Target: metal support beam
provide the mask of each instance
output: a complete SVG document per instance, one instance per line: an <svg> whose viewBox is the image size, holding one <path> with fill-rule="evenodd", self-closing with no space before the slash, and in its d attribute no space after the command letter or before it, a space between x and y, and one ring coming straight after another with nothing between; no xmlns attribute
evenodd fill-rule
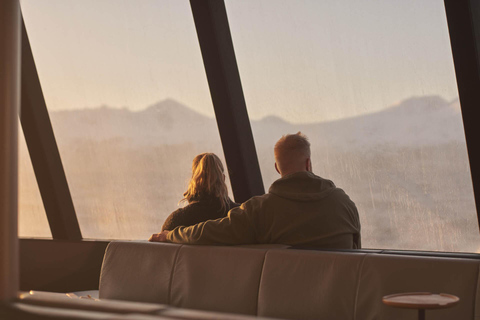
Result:
<svg viewBox="0 0 480 320"><path fill-rule="evenodd" d="M445 6L455 68L459 97L460 100L470 166L478 219L480 227L480 139L480 54L480 1L476 0L445 0Z"/></svg>
<svg viewBox="0 0 480 320"><path fill-rule="evenodd" d="M0 5L0 146L1 150L0 155L0 302L7 302L17 297L19 279L18 266L18 224L18 199L18 112L20 104L20 81L21 71L20 67L21 41L21 24L20 9L18 0L1 0Z"/></svg>
<svg viewBox="0 0 480 320"><path fill-rule="evenodd" d="M82 237L66 178L45 102L25 26L22 23L22 75L21 88L22 92L21 117L21 122L26 141L50 227L54 239L67 240L80 240Z"/></svg>
<svg viewBox="0 0 480 320"><path fill-rule="evenodd" d="M243 202L256 195L264 194L264 189L254 142L237 65L224 2L223 0L190 0L191 7L201 50L220 135L232 185L232 189L237 202Z"/></svg>

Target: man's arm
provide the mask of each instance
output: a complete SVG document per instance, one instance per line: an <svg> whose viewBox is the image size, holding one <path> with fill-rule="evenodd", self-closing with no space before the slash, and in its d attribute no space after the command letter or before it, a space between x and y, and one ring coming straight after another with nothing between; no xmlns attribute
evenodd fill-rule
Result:
<svg viewBox="0 0 480 320"><path fill-rule="evenodd" d="M170 242L188 244L202 244L206 245L217 244L231 245L246 244L252 244L256 243L255 232L251 214L246 208L246 203L241 206L230 210L227 217L215 220L210 220L188 227L177 227L166 235L166 240Z"/></svg>

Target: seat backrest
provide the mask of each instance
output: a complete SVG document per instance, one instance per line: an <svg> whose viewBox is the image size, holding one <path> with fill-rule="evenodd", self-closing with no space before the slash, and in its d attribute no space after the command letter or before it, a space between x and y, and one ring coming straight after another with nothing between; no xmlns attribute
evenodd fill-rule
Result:
<svg viewBox="0 0 480 320"><path fill-rule="evenodd" d="M99 299L110 299L149 302L163 304L170 304L169 299L171 280L176 258L181 245L161 243L137 242L111 242L108 246L105 254L100 277Z"/></svg>
<svg viewBox="0 0 480 320"><path fill-rule="evenodd" d="M173 306L192 309L257 315L257 298L264 260L267 249L259 249L232 247L182 246L179 252L174 271L172 281L171 297L170 301Z"/></svg>
<svg viewBox="0 0 480 320"><path fill-rule="evenodd" d="M359 276L360 267L367 254L362 253L347 253L312 251L293 250L279 250L267 252L262 280L260 285L258 315L268 317L274 317L292 319L353 319L355 302Z"/></svg>
<svg viewBox="0 0 480 320"><path fill-rule="evenodd" d="M391 294L407 292L425 292L454 294L460 298L460 302L452 308L427 311L427 318L441 319L477 319L474 315L477 303L477 295L479 264L478 260L467 259L409 256L381 254L367 255L361 269L356 310L356 319L393 319L417 319L417 314L415 310L394 308L384 305L381 301L383 296Z"/></svg>

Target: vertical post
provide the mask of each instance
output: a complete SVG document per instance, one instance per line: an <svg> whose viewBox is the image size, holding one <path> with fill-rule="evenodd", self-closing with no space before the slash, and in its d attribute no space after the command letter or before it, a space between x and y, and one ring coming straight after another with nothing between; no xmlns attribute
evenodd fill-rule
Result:
<svg viewBox="0 0 480 320"><path fill-rule="evenodd" d="M21 67L20 62L21 44L20 9L18 0L0 0L0 7L0 302L6 302L15 298L17 294L19 278L18 267L18 219L17 215L18 173L17 167L18 163L18 114L20 102L20 77Z"/></svg>
<svg viewBox="0 0 480 320"><path fill-rule="evenodd" d="M480 1L476 0L444 0L445 6L456 76L464 126L475 200L477 208L477 215L480 227L480 129L479 123L480 119L480 5Z"/></svg>
<svg viewBox="0 0 480 320"><path fill-rule="evenodd" d="M229 27L224 0L190 0L191 7L209 86L223 148L231 180L233 193L237 202L243 202L256 195L264 194L264 189L252 133L247 111Z"/></svg>

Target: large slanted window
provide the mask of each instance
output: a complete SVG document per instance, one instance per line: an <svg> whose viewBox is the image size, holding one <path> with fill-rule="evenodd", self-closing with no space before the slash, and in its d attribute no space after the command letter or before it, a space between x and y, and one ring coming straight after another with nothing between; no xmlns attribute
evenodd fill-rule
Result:
<svg viewBox="0 0 480 320"><path fill-rule="evenodd" d="M453 65L443 4L441 0L409 1L289 1L275 0L241 1L227 0L226 4L239 68L266 189L278 176L274 170L273 145L282 134L301 131L310 137L314 172L333 181L347 192L357 205L360 213L364 247L379 248L475 252L479 250L479 233Z"/></svg>
<svg viewBox="0 0 480 320"><path fill-rule="evenodd" d="M185 0L137 1L74 1L56 0L50 1L22 0L22 11L46 102L83 236L87 238L122 239L147 239L153 232L159 232L167 215L177 209L190 176L191 162L194 156L203 152L214 152L223 160L223 153L214 116L189 2Z"/></svg>

